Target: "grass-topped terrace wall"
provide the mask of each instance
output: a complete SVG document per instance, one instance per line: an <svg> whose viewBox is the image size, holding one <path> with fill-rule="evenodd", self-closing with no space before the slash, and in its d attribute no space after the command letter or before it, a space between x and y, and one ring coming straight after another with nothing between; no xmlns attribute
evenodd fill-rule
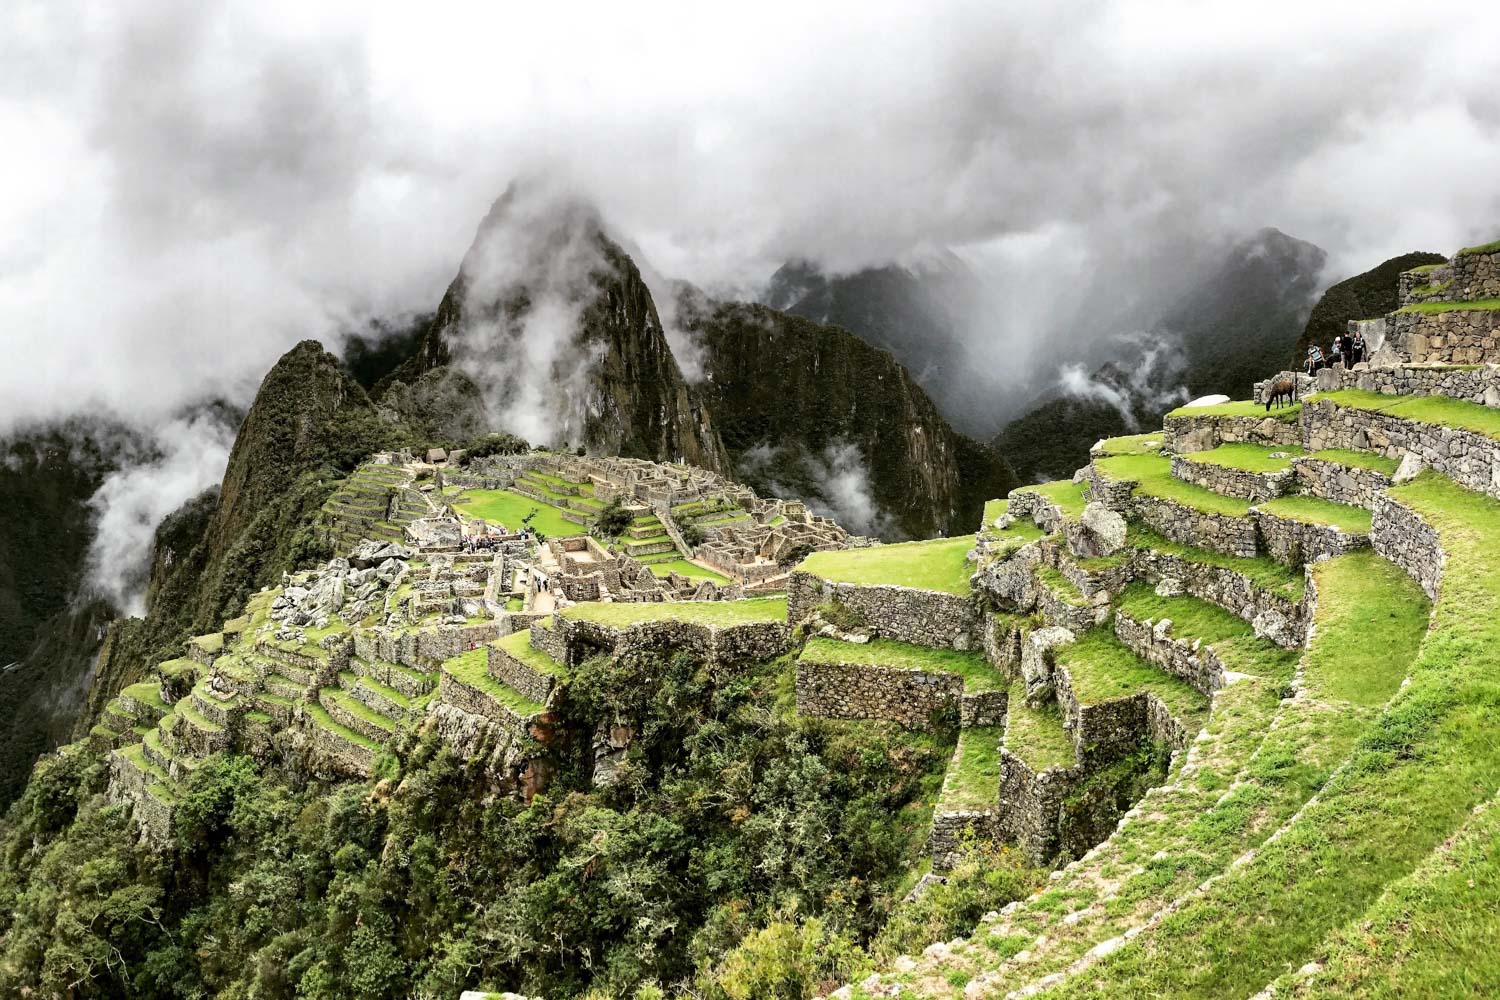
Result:
<svg viewBox="0 0 1500 1000"><path fill-rule="evenodd" d="M771 658L787 651L790 643L786 601L774 598L734 601L704 602L646 602L575 605L555 615L550 631L558 643L545 651L564 666L574 666L596 654L619 655L636 651L686 650L711 662L729 665Z"/></svg>
<svg viewBox="0 0 1500 1000"><path fill-rule="evenodd" d="M1440 589L1446 557L1436 529L1424 519L1418 511L1394 496L1387 494L1380 497L1373 511L1371 541L1376 552L1405 571L1422 589L1429 599L1436 600Z"/></svg>
<svg viewBox="0 0 1500 1000"><path fill-rule="evenodd" d="M1393 397L1356 390L1346 390L1317 397L1305 406L1303 421L1310 450L1331 448L1372 451L1397 460L1409 451L1415 453L1430 467L1467 488L1493 495L1500 495L1500 410L1439 396Z"/></svg>
<svg viewBox="0 0 1500 1000"><path fill-rule="evenodd" d="M810 639L796 662L796 703L800 714L828 718L889 720L911 729L924 729L956 714L962 726L992 726L1004 723L1006 679L978 653L936 649L879 639L861 644L816 637Z"/></svg>
<svg viewBox="0 0 1500 1000"><path fill-rule="evenodd" d="M1388 316L1388 332L1386 344L1394 348L1404 363L1477 364L1494 359L1500 349L1500 297L1475 300L1416 303L1402 307Z"/></svg>
<svg viewBox="0 0 1500 1000"><path fill-rule="evenodd" d="M1029 519L1045 532L1051 533L1057 531L1064 522L1080 518L1087 503L1083 484L1067 480L1019 488L1009 494L1009 512L1016 518Z"/></svg>
<svg viewBox="0 0 1500 1000"><path fill-rule="evenodd" d="M1295 566L1346 553L1369 545L1370 513L1366 508L1339 504L1304 493L1279 498L1257 506L1253 512L1265 549L1272 558L1289 566Z"/></svg>
<svg viewBox="0 0 1500 1000"><path fill-rule="evenodd" d="M1210 450L1172 458L1170 468L1172 477L1222 495L1250 500L1266 500L1284 495L1293 485L1292 457L1301 453L1301 447L1294 445L1225 444Z"/></svg>
<svg viewBox="0 0 1500 1000"><path fill-rule="evenodd" d="M1310 495L1339 503L1358 506L1373 510L1384 490L1390 486L1398 464L1395 460L1367 453L1344 450L1325 450L1293 459L1293 466L1299 485Z"/></svg>
<svg viewBox="0 0 1500 1000"><path fill-rule="evenodd" d="M1166 449L1177 454L1185 454L1212 449L1228 443L1241 443L1271 445L1300 445L1301 439L1296 424L1300 403L1267 411L1264 406L1253 401L1238 401L1211 406L1185 407L1169 412L1164 419L1164 436Z"/></svg>
<svg viewBox="0 0 1500 1000"><path fill-rule="evenodd" d="M1493 364L1409 364L1390 367L1346 369L1341 366L1319 372L1318 387L1325 392L1354 389L1396 396L1443 396L1474 403L1492 405L1500 404L1500 367Z"/></svg>

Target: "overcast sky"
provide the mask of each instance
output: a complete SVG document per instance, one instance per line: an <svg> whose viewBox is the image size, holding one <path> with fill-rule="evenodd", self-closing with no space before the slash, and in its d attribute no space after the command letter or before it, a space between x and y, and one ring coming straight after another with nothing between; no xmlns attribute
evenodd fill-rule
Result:
<svg viewBox="0 0 1500 1000"><path fill-rule="evenodd" d="M1009 305L995 336L1043 331L1068 282L1103 262L1271 224L1327 249L1334 278L1411 248L1450 250L1500 231L1500 4L1449 3L1432 16L1397 3L1040 3L481 4L481 14L445 3L80 3L63 0L7 0L0 13L0 434L23 419L103 408L150 426L204 394L246 401L273 358L307 335L326 339L364 317L433 308L486 208L512 177L541 170L575 186L664 273L719 289L752 287L790 255L851 267L951 245L1006 284Z"/></svg>

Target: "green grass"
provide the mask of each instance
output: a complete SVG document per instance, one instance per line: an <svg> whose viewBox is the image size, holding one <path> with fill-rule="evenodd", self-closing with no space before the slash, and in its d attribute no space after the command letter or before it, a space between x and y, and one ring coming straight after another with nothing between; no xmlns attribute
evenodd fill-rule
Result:
<svg viewBox="0 0 1500 1000"><path fill-rule="evenodd" d="M505 610L513 612L519 612L524 610L524 599L519 597L507 597L505 604Z"/></svg>
<svg viewBox="0 0 1500 1000"><path fill-rule="evenodd" d="M1411 295L1423 296L1436 294L1446 290L1453 285L1453 279L1414 287L1411 291Z"/></svg>
<svg viewBox="0 0 1500 1000"><path fill-rule="evenodd" d="M1278 498L1259 504L1259 509L1276 516L1315 525L1330 525L1348 533L1367 534L1371 531L1372 515L1367 508L1338 503L1306 494L1296 494Z"/></svg>
<svg viewBox="0 0 1500 1000"><path fill-rule="evenodd" d="M1043 707L1033 708L1025 705L1023 684L1018 682L1009 689L1005 732L1003 746L1037 772L1052 768L1070 768L1076 763L1076 748L1071 735L1063 726L1062 715L1055 702L1049 699Z"/></svg>
<svg viewBox="0 0 1500 1000"><path fill-rule="evenodd" d="M1318 460L1335 463L1354 468L1365 469L1392 476L1399 466L1399 461L1371 453L1344 449L1325 449L1312 453L1309 457Z"/></svg>
<svg viewBox="0 0 1500 1000"><path fill-rule="evenodd" d="M323 691L340 707L351 714L387 732L394 733L396 726L394 720L375 711L342 689L330 688Z"/></svg>
<svg viewBox="0 0 1500 1000"><path fill-rule="evenodd" d="M672 620L713 625L730 625L754 622L786 621L787 609L785 598L759 598L735 601L683 602L579 603L559 613L564 618L588 621L604 625L625 626L645 622Z"/></svg>
<svg viewBox="0 0 1500 1000"><path fill-rule="evenodd" d="M1294 570L1265 556L1250 558L1234 557L1191 546L1168 539L1143 526L1132 524L1126 540L1132 546L1177 556L1188 561L1232 570L1245 576L1258 587L1290 600L1300 600L1305 592L1305 578L1300 570Z"/></svg>
<svg viewBox="0 0 1500 1000"><path fill-rule="evenodd" d="M562 676L564 672L560 664L544 652L531 646L529 631L521 631L494 641L494 645L525 665L542 674L554 676Z"/></svg>
<svg viewBox="0 0 1500 1000"><path fill-rule="evenodd" d="M1392 396L1361 390L1343 390L1318 396L1317 398L1330 400L1340 407L1385 413L1406 419L1456 428L1500 440L1500 410L1475 403L1443 396Z"/></svg>
<svg viewBox="0 0 1500 1000"><path fill-rule="evenodd" d="M1487 253L1500 251L1500 239L1492 242L1471 247L1467 247L1459 250L1458 254L1464 254ZM1433 265L1436 266L1444 266L1442 265Z"/></svg>
<svg viewBox="0 0 1500 1000"><path fill-rule="evenodd" d="M936 649L883 639L876 639L864 644L843 642L825 637L814 637L808 641L799 659L811 663L850 664L958 675L964 679L964 690L969 693L997 690L1004 686L1003 677L978 653Z"/></svg>
<svg viewBox="0 0 1500 1000"><path fill-rule="evenodd" d="M1009 501L1003 498L990 500L985 503L980 531L992 530L995 521L1008 511Z"/></svg>
<svg viewBox="0 0 1500 1000"><path fill-rule="evenodd" d="M1190 461L1216 465L1252 472L1277 472L1290 470L1292 457L1303 454L1302 447L1291 445L1276 445L1272 446L1244 443L1226 443L1212 449L1182 456Z"/></svg>
<svg viewBox="0 0 1500 1000"><path fill-rule="evenodd" d="M1083 492L1085 484L1075 483L1070 480L1060 480L1054 482L1021 488L1018 492L1026 492L1038 494L1057 505L1066 517L1075 519L1081 516L1087 503Z"/></svg>
<svg viewBox="0 0 1500 1000"><path fill-rule="evenodd" d="M1481 311L1500 310L1500 299L1483 299L1464 301L1414 303L1399 308L1397 312L1430 314L1460 311Z"/></svg>
<svg viewBox="0 0 1500 1000"><path fill-rule="evenodd" d="M372 751L379 751L381 745L368 737L335 721L324 707L316 703L309 703L304 706L304 714L313 720L314 724L341 737L347 741L358 745Z"/></svg>
<svg viewBox="0 0 1500 1000"><path fill-rule="evenodd" d="M1250 505L1248 501L1223 496L1205 488L1181 481L1171 475L1169 458L1156 455L1128 455L1095 460L1095 468L1108 479L1136 481L1138 494L1166 499L1205 513L1234 517L1247 517Z"/></svg>
<svg viewBox="0 0 1500 1000"><path fill-rule="evenodd" d="M1116 638L1111 629L1098 628L1085 633L1072 645L1060 647L1056 650L1056 662L1068 669L1075 695L1082 705L1095 705L1144 691L1154 692L1161 699L1171 713L1192 730L1199 728L1208 716L1208 699L1186 682L1139 658Z"/></svg>
<svg viewBox="0 0 1500 1000"><path fill-rule="evenodd" d="M1428 273L1437 269L1447 266L1446 262L1436 263L1423 265L1409 269L1409 273Z"/></svg>
<svg viewBox="0 0 1500 1000"><path fill-rule="evenodd" d="M1157 432L1108 438L1100 442L1095 453L1102 456L1112 456L1138 454L1152 454L1158 452L1164 445L1165 437L1163 432Z"/></svg>
<svg viewBox="0 0 1500 1000"><path fill-rule="evenodd" d="M557 508L507 490L468 490L456 502L456 506L465 514L491 522L504 524L508 529L515 530L520 528L525 517L534 509L537 513L530 523L535 530L551 537L564 537L585 534L585 528L564 518Z"/></svg>
<svg viewBox="0 0 1500 1000"><path fill-rule="evenodd" d="M1041 565L1034 572L1035 578L1055 596L1067 604L1076 607L1085 607L1089 605L1088 599L1071 580L1055 568Z"/></svg>
<svg viewBox="0 0 1500 1000"><path fill-rule="evenodd" d="M660 577L665 577L672 571L691 579L708 580L718 584L729 584L729 579L721 574L697 565L687 560L679 558L650 564L651 572Z"/></svg>
<svg viewBox="0 0 1500 1000"><path fill-rule="evenodd" d="M997 806L1000 775L1000 749L1004 734L1003 727L973 727L960 732L958 744L945 779L941 805L950 811L992 809Z"/></svg>
<svg viewBox="0 0 1500 1000"><path fill-rule="evenodd" d="M160 685L152 681L143 681L124 688L120 693L141 702L147 704L164 711L169 707L163 699L160 692Z"/></svg>
<svg viewBox="0 0 1500 1000"><path fill-rule="evenodd" d="M1395 694L1424 636L1431 606L1422 590L1404 571L1370 551L1359 551L1312 565L1318 592L1318 631L1342 637L1338 643L1319 642L1307 651L1304 669L1309 679L1324 695L1360 705L1375 706L1383 704Z"/></svg>
<svg viewBox="0 0 1500 1000"><path fill-rule="evenodd" d="M1185 406L1172 410L1166 415L1166 419L1203 416L1218 417L1249 417L1264 418L1268 416L1286 422L1295 422L1300 414L1301 404L1297 403L1285 407L1275 408L1268 412L1263 403L1258 403L1252 400L1242 400L1207 406L1191 407Z"/></svg>
<svg viewBox="0 0 1500 1000"><path fill-rule="evenodd" d="M483 646L443 662L441 669L468 687L481 691L521 718L526 718L545 712L545 707L528 699L514 689L491 676L487 671L487 653Z"/></svg>
<svg viewBox="0 0 1500 1000"><path fill-rule="evenodd" d="M1138 621L1171 619L1171 636L1182 641L1198 640L1213 650L1230 670L1284 681L1290 678L1301 654L1299 650L1282 648L1266 639L1257 638L1251 625L1215 604L1187 595L1164 597L1157 595L1150 583L1138 582L1126 587L1116 607Z"/></svg>
<svg viewBox="0 0 1500 1000"><path fill-rule="evenodd" d="M965 556L974 544L971 535L954 538L813 553L799 565L799 569L825 580L863 585L892 585L962 595L970 594L969 579L971 572Z"/></svg>

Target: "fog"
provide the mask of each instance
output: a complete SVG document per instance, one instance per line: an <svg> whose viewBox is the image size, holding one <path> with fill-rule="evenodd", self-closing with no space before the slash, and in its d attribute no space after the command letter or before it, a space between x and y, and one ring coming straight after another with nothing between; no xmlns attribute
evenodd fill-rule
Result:
<svg viewBox="0 0 1500 1000"><path fill-rule="evenodd" d="M167 429L187 405L213 398L244 406L275 357L308 335L333 346L372 319L433 309L490 202L516 176L543 176L593 206L664 282L685 279L719 296L752 294L783 260L808 257L835 271L907 258L933 248L953 248L992 290L965 326L973 361L1003 394L1056 364L1056 344L1116 333L1135 311L1178 289L1202 249L1270 224L1329 251L1329 282L1410 249L1452 249L1500 235L1500 8L1456 3L1425 20L1401 4L1062 3L1019 7L992 3L660 5L251 4L11 0L0 14L0 143L7 152L0 197L0 436L27 422L101 413L155 437L164 454L189 447ZM166 473L157 505L182 500L203 477Z"/></svg>

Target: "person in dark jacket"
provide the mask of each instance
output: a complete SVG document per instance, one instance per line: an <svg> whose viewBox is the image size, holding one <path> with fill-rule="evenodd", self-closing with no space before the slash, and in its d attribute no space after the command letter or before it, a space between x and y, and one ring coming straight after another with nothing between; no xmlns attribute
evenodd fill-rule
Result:
<svg viewBox="0 0 1500 1000"><path fill-rule="evenodd" d="M1362 334L1357 331L1347 338L1348 365L1352 366L1361 362L1365 359L1366 347Z"/></svg>

